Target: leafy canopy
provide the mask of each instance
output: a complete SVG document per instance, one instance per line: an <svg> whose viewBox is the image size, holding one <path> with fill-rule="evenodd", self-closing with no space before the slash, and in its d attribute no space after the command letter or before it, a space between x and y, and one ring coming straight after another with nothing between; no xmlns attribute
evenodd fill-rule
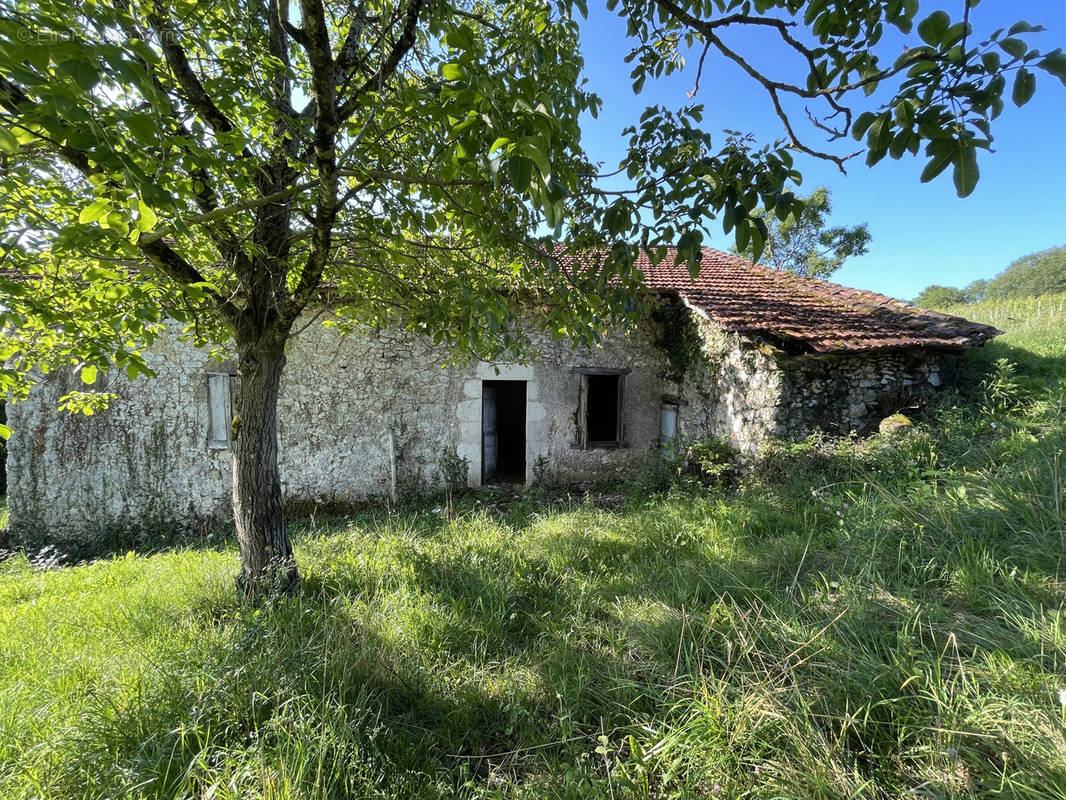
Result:
<svg viewBox="0 0 1066 800"><path fill-rule="evenodd" d="M827 279L842 266L848 258L865 254L871 237L865 224L848 227L826 225L832 210L830 193L826 187L819 187L809 197L801 198L802 207L798 214L793 214L780 221L768 212L758 209L753 212L756 218L760 218L766 223L768 234L762 262L773 268L812 278Z"/></svg>
<svg viewBox="0 0 1066 800"><path fill-rule="evenodd" d="M914 303L918 307L935 309L953 306L965 303L967 299L963 291L958 288L934 284L927 287L915 298Z"/></svg>
<svg viewBox="0 0 1066 800"><path fill-rule="evenodd" d="M1053 247L1015 260L1004 270L991 279L978 279L961 289L934 285L926 288L914 302L934 307L975 303L984 300L996 300L1038 297L1050 294L1066 293L1066 247Z"/></svg>
<svg viewBox="0 0 1066 800"><path fill-rule="evenodd" d="M1049 294L1066 293L1066 247L1054 247L1036 253L1032 253L1015 260L1003 271L987 282L982 296L991 299L1003 299L1025 297L1037 297Z"/></svg>
<svg viewBox="0 0 1066 800"><path fill-rule="evenodd" d="M920 14L918 0L608 0L628 22L634 91L696 56L696 87L708 52L736 62L764 92L782 121L783 139L763 145L738 132L710 135L699 103L651 105L626 132L625 189L610 189L580 141L580 116L599 113L600 101L582 85L578 30L584 4L411 0L332 3L265 0L115 0L0 0L0 212L3 216L0 324L17 334L3 340L0 390L24 393L29 370L75 363L90 386L113 365L133 376L150 372L140 353L171 317L199 340L283 342L309 305L329 308L342 326L398 324L453 343L461 355L519 353L528 343L516 322L515 299L551 334L590 342L640 283L631 266L635 246L678 245L677 257L696 272L703 240L715 222L746 252L761 255L770 235L769 217L803 219L795 157L799 153L843 164L854 154L832 151L848 136L864 141L867 164L912 153L926 159L925 181L951 167L960 196L974 191L978 151L992 145L991 124L1008 98L1020 106L1032 96L1038 69L1066 82L1066 55L1029 46L1040 27L1023 22L978 41L971 21L978 2L960 2L956 13ZM804 66L801 77L766 75L724 36L739 27L793 52ZM789 100L808 104L825 147L811 144L787 111ZM605 253L578 269L565 270L555 257L555 242ZM911 47L883 63L882 40L889 28L910 38ZM878 87L889 100L863 108Z"/></svg>

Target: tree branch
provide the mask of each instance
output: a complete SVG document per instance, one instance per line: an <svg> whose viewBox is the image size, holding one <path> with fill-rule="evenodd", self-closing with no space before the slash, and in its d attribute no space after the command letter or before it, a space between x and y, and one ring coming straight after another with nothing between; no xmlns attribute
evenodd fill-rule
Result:
<svg viewBox="0 0 1066 800"><path fill-rule="evenodd" d="M148 17L149 23L159 39L167 64L191 108L209 124L216 133L228 133L234 130L233 124L218 107L209 95L193 69L184 50L178 42L177 35L169 21L162 13L163 3L155 3ZM246 155L250 156L246 149Z"/></svg>
<svg viewBox="0 0 1066 800"><path fill-rule="evenodd" d="M347 119L354 110L360 97L367 92L376 89L380 90L386 80L394 74L404 56L408 53L415 43L418 23L424 0L409 0L403 28L400 36L394 44L388 56L375 72L348 98L340 106L338 113L340 119Z"/></svg>
<svg viewBox="0 0 1066 800"><path fill-rule="evenodd" d="M315 111L314 157L319 177L320 188L312 220L311 248L303 267L298 284L292 294L287 315L291 324L313 298L319 287L324 269L330 255L333 227L337 213L339 174L337 166L336 137L338 126L337 100L335 89L335 63L332 55L329 29L322 0L300 0L301 13L307 38L306 49L311 68L311 90Z"/></svg>
<svg viewBox="0 0 1066 800"><path fill-rule="evenodd" d="M679 22L702 35L706 44L699 63L701 72L707 48L712 45L724 56L735 63L766 90L777 115L784 125L793 147L812 156L832 162L843 172L845 162L859 153L855 153L842 157L810 148L799 139L780 101L780 94L784 93L807 99L824 99L834 111L833 116L844 114L843 131L828 131L827 126L815 124L820 128L832 133L834 138L839 138L851 128L852 110L839 101L847 93L895 76L910 68L918 60L943 60L944 56L924 48L916 48L896 66L883 70L851 83L832 86L819 85L815 90L771 79L753 66L741 55L727 46L714 31L734 25L749 25L773 28L789 47L805 59L811 75L819 75L816 52L795 38L789 29L796 24L772 17L761 17L738 13L710 20L702 19L688 12L672 0L654 0L659 7ZM700 85L698 77L693 95Z"/></svg>

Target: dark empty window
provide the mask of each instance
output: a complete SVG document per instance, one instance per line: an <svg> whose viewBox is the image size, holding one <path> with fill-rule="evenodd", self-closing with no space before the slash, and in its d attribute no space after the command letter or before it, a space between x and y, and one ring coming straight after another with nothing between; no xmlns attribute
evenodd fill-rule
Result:
<svg viewBox="0 0 1066 800"><path fill-rule="evenodd" d="M612 371L596 372L590 371L581 375L580 400L578 412L578 424L579 446L584 447L617 447L623 442L623 417L624 373L620 371Z"/></svg>
<svg viewBox="0 0 1066 800"><path fill-rule="evenodd" d="M619 392L620 375L587 375L587 423L588 439L590 443L618 442Z"/></svg>

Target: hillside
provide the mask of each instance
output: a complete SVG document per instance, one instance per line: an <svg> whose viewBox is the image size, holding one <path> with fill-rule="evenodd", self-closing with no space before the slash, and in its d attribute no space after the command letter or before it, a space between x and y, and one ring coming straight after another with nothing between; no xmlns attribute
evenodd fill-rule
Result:
<svg viewBox="0 0 1066 800"><path fill-rule="evenodd" d="M70 568L52 551L0 561L0 797L9 798L635 798L1066 797L1066 312L1066 305L1044 300L955 310L1008 331L960 364L957 388L911 414L917 424L894 437L777 446L736 488L663 487L661 472L599 495L567 497L536 490L516 499L484 493L458 498L450 519L435 501L341 518L298 522L297 554L307 581L302 595L267 608L244 607L233 598L238 555L226 538L153 555L125 554Z"/></svg>

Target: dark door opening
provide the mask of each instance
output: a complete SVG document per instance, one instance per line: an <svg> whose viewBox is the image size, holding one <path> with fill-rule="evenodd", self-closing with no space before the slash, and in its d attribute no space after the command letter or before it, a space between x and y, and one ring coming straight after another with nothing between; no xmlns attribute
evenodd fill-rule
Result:
<svg viewBox="0 0 1066 800"><path fill-rule="evenodd" d="M526 419L526 381L483 381L482 448L482 482L499 481L525 483Z"/></svg>

